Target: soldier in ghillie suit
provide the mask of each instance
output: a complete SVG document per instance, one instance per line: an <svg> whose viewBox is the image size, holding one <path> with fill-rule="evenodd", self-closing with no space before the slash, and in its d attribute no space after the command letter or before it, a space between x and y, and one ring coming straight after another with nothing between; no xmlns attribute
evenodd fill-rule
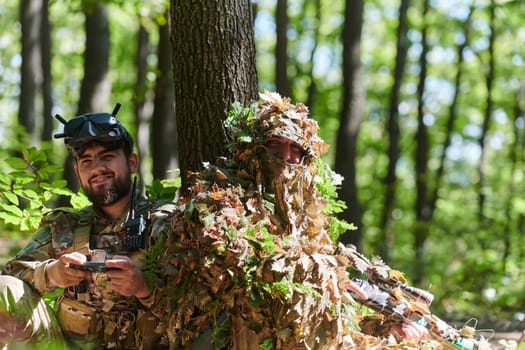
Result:
<svg viewBox="0 0 525 350"><path fill-rule="evenodd" d="M68 121L56 116L64 125L64 132L54 137L63 137L75 160L75 171L81 186L93 205L82 209L60 208L45 214L40 228L29 243L6 265L0 278L0 348L23 344L27 347L48 348L54 344L65 345L69 348L96 349L113 348L124 349L158 349L162 347L159 340L162 332L159 316L163 310L162 285L153 275L145 272L144 252L153 249L149 214L165 202L147 200L136 193L132 177L138 167L138 156L133 151L133 141L129 133L115 117L119 104L112 113L97 113L82 115ZM44 302L42 295L52 290L59 294L54 311Z"/></svg>
<svg viewBox="0 0 525 350"><path fill-rule="evenodd" d="M374 291L369 286L349 276L367 273L372 264L350 247L338 246L335 242L339 228L346 229L348 224L337 221L329 212L340 203L334 197L338 178L320 158L328 147L317 135L317 123L308 117L308 110L302 103L296 105L274 93L264 93L259 105L246 109L235 104L225 124L235 134L235 141L229 146L230 158L217 161L216 165L205 164L205 170L189 175L189 186L178 202L178 210L171 215L164 229L168 237L163 262L168 294L168 337L171 349L364 349L399 348L399 344L440 348L440 344L431 340L426 329L407 318L386 317L379 321L382 335L360 332L360 322L372 331L372 321L362 316L363 306L355 302L368 300L367 290ZM381 271L389 271L384 264Z"/></svg>

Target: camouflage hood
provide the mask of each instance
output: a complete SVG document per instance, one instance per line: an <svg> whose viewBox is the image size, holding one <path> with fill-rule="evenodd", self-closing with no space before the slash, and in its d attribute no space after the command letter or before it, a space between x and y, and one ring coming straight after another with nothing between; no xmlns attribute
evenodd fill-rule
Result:
<svg viewBox="0 0 525 350"><path fill-rule="evenodd" d="M281 97L278 93L266 92L260 94L261 99L257 106L252 109L253 116L247 114L244 120L238 120L234 123L228 123L227 125L235 134L235 142L229 147L233 148L235 153L234 158L242 161L246 157L257 153L257 148L261 147L270 137L282 137L290 140L301 146L305 152L306 159L310 160L318 158L327 152L329 147L317 134L318 128L318 124L316 120L309 118L308 108L303 103L292 104L289 98Z"/></svg>

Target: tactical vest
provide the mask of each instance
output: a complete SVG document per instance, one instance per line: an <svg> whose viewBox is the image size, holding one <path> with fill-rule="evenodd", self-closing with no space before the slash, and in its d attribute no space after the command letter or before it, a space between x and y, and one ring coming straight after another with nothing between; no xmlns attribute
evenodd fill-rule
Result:
<svg viewBox="0 0 525 350"><path fill-rule="evenodd" d="M90 289L84 283L79 286L65 289L64 294L56 303L56 311L65 335L69 339L83 339L84 342L96 344L95 348L136 348L138 342L144 342L145 336L139 321L144 313L138 312L142 307L136 298L113 295L108 297L105 293L106 289L100 289L102 294L96 293L100 299L94 299ZM79 211L67 208L62 208L54 210L45 216L43 223L49 227L51 236L50 249L50 256L57 258L65 253L79 252L87 256L91 254L93 248L93 238L100 234L100 228L110 234L115 229L120 228L125 219L115 221L108 226L104 226L96 217L94 210L91 206ZM137 203L137 213L147 215L158 204L148 200ZM94 273L94 283L98 285L98 280L106 278L103 274ZM137 255L133 258L136 262L141 252L137 250ZM149 317L147 322L158 322L153 318ZM144 234L147 239L150 230L146 229ZM145 324L148 329L152 325Z"/></svg>

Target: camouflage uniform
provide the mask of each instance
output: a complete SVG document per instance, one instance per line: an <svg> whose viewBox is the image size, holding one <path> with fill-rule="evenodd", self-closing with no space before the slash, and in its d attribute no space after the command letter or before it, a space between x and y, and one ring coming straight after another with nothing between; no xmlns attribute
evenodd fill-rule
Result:
<svg viewBox="0 0 525 350"><path fill-rule="evenodd" d="M5 273L12 276L1 276L2 294L22 295L20 302L38 306L33 313L18 314L7 316L19 321L13 323L26 325L25 329L15 328L7 338L13 341L36 343L61 338L60 330L71 347L76 348L98 349L103 348L136 349L161 348L160 340L163 326L158 318L164 309L161 298L163 286L155 276L155 268L147 267L144 272L147 280L149 270L151 295L143 299L121 296L107 287L108 279L106 273L92 273L92 282L84 281L78 286L66 288L56 301L54 315L45 304L40 296L54 289L46 277L45 266L55 259L66 253L78 252L87 255L94 249L104 250L109 258L124 251L126 235L124 227L128 213L116 220L107 220L90 206L78 211L67 208L57 209L45 215L40 228L26 247L12 260L5 267ZM142 263L146 251L150 250L158 238L149 225L151 211L162 213L160 208L165 202L137 199L136 204L136 215L142 215L146 220L146 229L143 236L146 240L145 250L137 250L127 253L133 261ZM0 311L21 309L10 304L12 299L3 298ZM56 327L55 314L60 324L60 329ZM26 293L20 293L21 286Z"/></svg>
<svg viewBox="0 0 525 350"><path fill-rule="evenodd" d="M317 123L308 117L308 111L303 104L294 105L276 95L263 95L255 116L243 125L250 142L238 142L232 145L232 157L213 166L208 164L203 171L191 175L188 180L190 186L179 201L180 209L171 216L171 233L167 241L163 267L167 276L168 306L168 335L171 347L177 349L249 349L254 348L297 349L331 349L356 348L354 341L349 335L357 328L350 309L343 307L354 301L346 290L338 287L338 281L346 276L345 267L339 267L332 254L335 247L328 234L329 219L321 213L326 204L316 186L319 165L315 161L328 147L317 135ZM301 164L287 164L283 175L275 176L268 170L270 165L283 162L265 150L267 140L272 137L283 137L299 144L304 149L304 158Z"/></svg>

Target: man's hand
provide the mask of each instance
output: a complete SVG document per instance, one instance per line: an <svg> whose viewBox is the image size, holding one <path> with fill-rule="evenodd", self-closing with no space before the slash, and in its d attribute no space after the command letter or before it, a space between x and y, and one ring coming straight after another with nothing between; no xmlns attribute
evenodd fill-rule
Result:
<svg viewBox="0 0 525 350"><path fill-rule="evenodd" d="M117 269L108 271L107 275L111 280L111 288L116 292L124 296L135 296L139 298L145 298L150 295L150 291L147 285L140 267L135 261L126 256L115 255L111 260L106 260L106 266L117 268Z"/></svg>
<svg viewBox="0 0 525 350"><path fill-rule="evenodd" d="M357 285L357 284L350 280L349 279L346 283L345 288L348 290L353 292L357 294L359 298L363 301L368 299L369 296L368 295L364 290L364 289Z"/></svg>
<svg viewBox="0 0 525 350"><path fill-rule="evenodd" d="M390 330L400 335L399 336L404 339L418 341L422 340L429 339L430 335L426 328L410 320L405 320L402 325L392 327Z"/></svg>
<svg viewBox="0 0 525 350"><path fill-rule="evenodd" d="M82 264L87 260L86 256L78 252L74 252L72 253L63 255L58 259L50 263L46 267L46 273L48 281L53 285L58 287L65 288L72 286L76 286L85 279L90 279L90 273L85 271L77 270L69 267L69 263Z"/></svg>

